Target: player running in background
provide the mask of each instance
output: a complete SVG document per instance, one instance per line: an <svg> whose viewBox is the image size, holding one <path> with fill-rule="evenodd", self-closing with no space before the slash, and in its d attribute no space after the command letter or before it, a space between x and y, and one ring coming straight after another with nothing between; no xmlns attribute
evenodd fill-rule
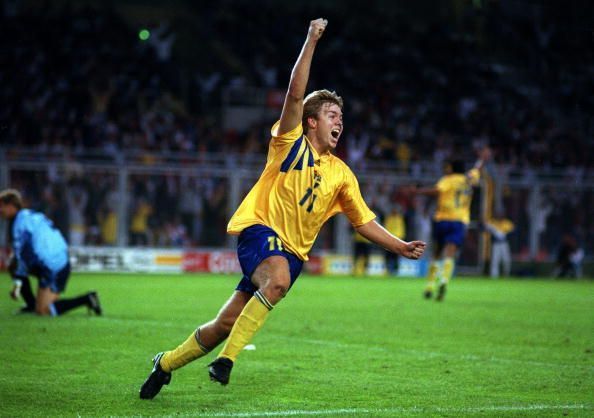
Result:
<svg viewBox="0 0 594 418"><path fill-rule="evenodd" d="M293 69L280 120L272 128L267 161L262 175L238 208L228 224L228 233L239 234L237 253L244 275L235 291L216 317L192 332L186 341L172 351L157 354L153 361L153 369L141 388L140 398L152 399L171 378L171 372L206 354L226 339L224 347L209 367L210 379L224 385L229 382L230 373L238 355L262 326L269 313L286 294L300 273L303 264L323 224L335 214L343 212L357 231L371 241L385 248L409 258L418 259L424 251L425 243L419 241L405 242L389 233L375 221L375 215L367 206L362 198L356 178L346 164L332 154L343 131L342 99L334 93L326 90L316 91L304 98L314 50L326 27L327 21L323 19L311 21L304 45Z"/></svg>
<svg viewBox="0 0 594 418"><path fill-rule="evenodd" d="M77 307L86 306L98 315L102 313L97 293L93 292L70 299L60 299L60 295L65 289L70 273L70 267L67 243L62 235L44 214L23 208L22 198L19 192L13 189L6 189L0 193L0 216L8 221L9 231L9 241L12 248L14 260L10 269L14 284L11 297L17 299L22 289L29 289L22 294L28 305L21 311L30 310L34 304L36 314L57 316ZM33 301L28 278L30 274L38 277L39 281L37 296Z"/></svg>
<svg viewBox="0 0 594 418"><path fill-rule="evenodd" d="M441 302L445 295L447 286L453 275L456 257L463 244L467 226L470 220L470 207L472 199L473 187L477 185L480 179L480 171L484 163L490 157L490 150L486 147L481 153L480 157L472 169L465 173L463 161L454 160L448 163L445 169L446 173L433 188L411 188L412 193L420 194L437 197L437 207L433 219L433 258L429 267L428 280L424 295L427 299L432 298L436 281L439 277L439 283L436 300Z"/></svg>

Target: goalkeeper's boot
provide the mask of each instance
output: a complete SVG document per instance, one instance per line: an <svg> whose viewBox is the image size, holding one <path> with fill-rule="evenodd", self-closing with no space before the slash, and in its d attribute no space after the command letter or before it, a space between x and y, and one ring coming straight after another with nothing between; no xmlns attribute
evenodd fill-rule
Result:
<svg viewBox="0 0 594 418"><path fill-rule="evenodd" d="M425 290L423 294L424 298L427 299L431 299L433 295L433 292L430 290Z"/></svg>
<svg viewBox="0 0 594 418"><path fill-rule="evenodd" d="M93 311L96 315L101 316L102 314L102 309L97 292L94 291L88 294L88 305L89 309Z"/></svg>
<svg viewBox="0 0 594 418"><path fill-rule="evenodd" d="M443 301L446 291L446 285L445 283L441 283L438 288L438 292L436 297L436 301Z"/></svg>
<svg viewBox="0 0 594 418"><path fill-rule="evenodd" d="M160 391L163 385L168 385L171 380L171 373L163 371L160 365L160 360L164 353L160 351L153 359L153 367L150 374L143 384L140 390L140 399L151 399L155 397Z"/></svg>
<svg viewBox="0 0 594 418"><path fill-rule="evenodd" d="M223 357L219 357L209 364L209 374L211 381L220 383L222 385L226 385L229 383L230 375L233 365L233 361L227 358Z"/></svg>

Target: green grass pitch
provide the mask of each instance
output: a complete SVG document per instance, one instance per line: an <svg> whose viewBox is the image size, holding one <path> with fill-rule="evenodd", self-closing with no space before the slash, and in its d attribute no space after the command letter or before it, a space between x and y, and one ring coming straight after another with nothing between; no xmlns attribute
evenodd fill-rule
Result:
<svg viewBox="0 0 594 418"><path fill-rule="evenodd" d="M286 299L276 307L253 342L257 350L241 353L227 388L209 382L206 367L214 353L175 372L171 383L152 401L139 400L138 390L151 368L150 359L155 352L172 348L187 337L197 325L212 318L238 281L238 276L210 275L113 275L73 274L65 297L93 289L99 290L105 313L103 317L89 316L83 308L56 319L12 314L19 305L8 298L9 280L4 273L0 278L5 284L4 297L0 298L0 415L8 417L28 416L187 416L222 417L317 416L448 416L594 416L594 281L454 279L444 303L422 300L422 280L342 277L301 277Z"/></svg>

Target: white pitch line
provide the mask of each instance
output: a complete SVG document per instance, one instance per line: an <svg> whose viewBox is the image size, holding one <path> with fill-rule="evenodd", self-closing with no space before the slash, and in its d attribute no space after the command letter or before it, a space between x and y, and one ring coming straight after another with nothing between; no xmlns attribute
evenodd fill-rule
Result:
<svg viewBox="0 0 594 418"><path fill-rule="evenodd" d="M100 316L102 317L96 318L97 323L107 322L127 324L139 323L147 325L152 325L172 328L187 327L184 323L176 322L172 322L162 321L154 319L134 318L121 318L105 316ZM189 325L191 327L195 325Z"/></svg>
<svg viewBox="0 0 594 418"><path fill-rule="evenodd" d="M536 404L534 405L523 405L519 406L507 405L500 406L494 405L489 405L481 407L460 408L424 407L419 407L379 408L375 409L363 408L348 408L321 410L290 410L268 411L240 412L222 412L210 413L198 411L196 416L207 417L220 417L239 418L289 416L307 416L340 415L387 415L400 414L405 415L413 413L452 413L457 414L487 412L520 412L539 411L562 410L581 410L592 409L591 405L576 404L564 405L552 405Z"/></svg>
<svg viewBox="0 0 594 418"><path fill-rule="evenodd" d="M512 359L499 358L494 356L488 357L482 357L477 355L469 354L462 355L443 352L426 351L410 349L389 349L377 346L370 346L363 344L359 344L336 342L329 340L321 340L296 338L279 336L274 337L278 339L289 339L293 342L297 340L307 344L330 346L348 349L363 348L367 351L373 351L392 354L404 352L428 358L456 358L462 360L487 361L503 363L524 364L534 366L545 367L549 368L553 367L576 368L586 367L594 371L594 366L573 364L542 362L530 360Z"/></svg>
<svg viewBox="0 0 594 418"><path fill-rule="evenodd" d="M460 355L456 354L409 349L395 349L391 350L383 347L361 344L345 343L328 340L321 340L298 338L277 335L273 338L290 340L293 342L297 340L307 344L322 345L348 349L359 348L363 348L367 351L373 351L392 354L400 352L404 352L424 357L429 359L434 358L456 358L461 360L484 361L488 361L502 363L525 364L526 365L551 368L551 367L576 368L587 367L590 371L594 370L594 366L589 366L583 365L542 362L531 360L509 359L501 358L493 356L489 357L483 357L471 354ZM174 328L187 327L183 323L175 322L160 321L155 319L133 318L117 318L105 317L98 318L100 322L131 323L141 323L149 325L157 325L163 327ZM195 325L187 325L191 327Z"/></svg>

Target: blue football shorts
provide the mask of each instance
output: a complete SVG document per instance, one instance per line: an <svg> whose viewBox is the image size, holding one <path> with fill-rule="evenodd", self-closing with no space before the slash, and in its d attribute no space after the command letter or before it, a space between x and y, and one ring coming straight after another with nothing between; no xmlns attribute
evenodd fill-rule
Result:
<svg viewBox="0 0 594 418"><path fill-rule="evenodd" d="M255 270L265 259L271 256L281 256L287 259L289 265L291 281L290 288L294 284L302 269L303 261L293 254L285 251L277 234L269 227L262 225L252 225L241 232L238 239L237 253L243 276L236 288L237 290L249 293L253 295L257 289L251 281L251 277Z"/></svg>
<svg viewBox="0 0 594 418"><path fill-rule="evenodd" d="M463 222L455 221L437 221L433 223L433 238L438 245L442 246L448 243L452 243L460 247L463 245L465 236L466 226Z"/></svg>

